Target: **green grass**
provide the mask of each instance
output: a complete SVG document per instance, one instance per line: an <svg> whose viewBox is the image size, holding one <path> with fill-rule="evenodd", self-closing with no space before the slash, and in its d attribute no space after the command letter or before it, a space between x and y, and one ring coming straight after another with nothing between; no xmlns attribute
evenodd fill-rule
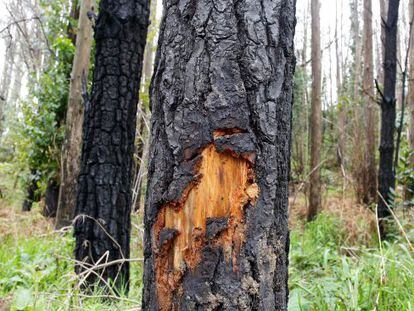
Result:
<svg viewBox="0 0 414 311"><path fill-rule="evenodd" d="M95 292L87 296L76 289L80 279L74 273L73 251L74 241L71 232L63 233L56 233L49 229L48 233L39 236L37 232L32 236L26 238L23 231L16 234L7 234L0 245L0 310L111 310L129 310L139 307L141 299L142 285L142 262L131 263L131 286L129 294L113 299L106 299L103 292ZM131 257L140 259L141 237L137 234L137 230L133 230L132 242L135 248ZM32 214L39 213L35 209ZM30 221L25 218L24 223ZM36 219L37 215L31 218Z"/></svg>
<svg viewBox="0 0 414 311"><path fill-rule="evenodd" d="M413 254L404 238L398 234L388 242L382 244L382 252L375 236L369 245L345 245L346 235L345 226L336 218L323 212L314 222L294 229L291 236L290 273L290 310L412 310L414 291L414 265ZM12 310L130 310L139 307L142 288L142 263L138 262L131 264L131 289L129 295L112 300L99 298L102 293L97 292L86 298L78 291L74 290L79 281L73 272L72 252L74 243L71 233L52 233L49 228L45 234L39 235L38 230L26 237L25 230L21 225L21 231L16 234L7 233L0 246L0 311L4 306ZM140 229L135 227L133 231L133 258L140 258L142 247ZM413 227L408 224L405 229L411 240L414 236ZM140 219L136 217L133 223L139 223ZM30 219L24 219L24 224L30 223Z"/></svg>
<svg viewBox="0 0 414 311"><path fill-rule="evenodd" d="M359 245L347 246L343 244L346 233L338 220L325 214L321 214L314 222L305 226L304 230L294 230L291 237L290 272L290 299L289 310L414 310L414 261L407 242L400 236L391 237L390 241L382 244L382 252L375 238L370 246ZM407 233L412 239L414 236L413 229Z"/></svg>

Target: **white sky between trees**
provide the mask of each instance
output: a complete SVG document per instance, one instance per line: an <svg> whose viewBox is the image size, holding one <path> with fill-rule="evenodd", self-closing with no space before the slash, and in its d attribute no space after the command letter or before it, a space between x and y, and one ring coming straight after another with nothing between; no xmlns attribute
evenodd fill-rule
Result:
<svg viewBox="0 0 414 311"><path fill-rule="evenodd" d="M351 43L350 22L350 2L353 0L321 0L321 47L323 51L322 59L322 63L324 82L324 88L323 97L324 106L336 105L336 64L335 39L335 23L338 22L338 32L343 34L339 39L340 49L342 52L342 58L350 60L350 47ZM310 5L310 0L297 0L297 23L295 39L296 51L301 50L303 46L303 39L304 27L306 27L308 32L308 37L307 60L310 60L311 20L309 7ZM401 42L402 46L401 52L403 59L405 52L405 46L408 39L408 0L401 0L400 17ZM374 40L374 64L377 65L377 46L379 38L380 27L379 6L379 0L373 0ZM8 22L6 6L14 0L0 0L0 29L4 28ZM5 42L3 39L4 33L0 35L0 73L2 72L5 61ZM362 12L362 2L359 9L361 14L359 19L360 23L360 34L362 38L363 25ZM161 0L158 0L157 18L160 18L162 10ZM28 93L24 86L22 89L22 98ZM339 9L338 18L336 22L336 8L337 4ZM302 60L298 56L297 66L301 66ZM310 74L310 62L307 66L308 73ZM306 13L308 15L306 25L304 22ZM341 10L342 12L342 31L341 30ZM375 74L378 71L374 70ZM22 84L25 85L25 80Z"/></svg>

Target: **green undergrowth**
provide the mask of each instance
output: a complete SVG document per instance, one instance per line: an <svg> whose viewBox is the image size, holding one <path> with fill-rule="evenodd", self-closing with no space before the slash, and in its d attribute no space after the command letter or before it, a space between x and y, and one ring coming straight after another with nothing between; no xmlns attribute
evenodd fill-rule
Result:
<svg viewBox="0 0 414 311"><path fill-rule="evenodd" d="M413 254L410 250L410 246L401 233L397 231L394 237L380 246L375 236L369 245L346 245L346 232L341 222L331 215L322 213L314 222L292 230L291 239L290 268L290 310L412 310L414 291L414 267ZM138 310L141 299L142 283L142 262L131 263L131 289L129 294L116 299L103 298L103 293L95 292L88 297L74 289L79 281L73 272L72 254L74 243L71 232L65 233L48 232L43 235L24 236L25 228L21 228L23 234L14 235L10 234L2 238L0 246L0 310ZM140 259L142 246L142 226L133 225L132 257ZM414 234L413 228L403 223L408 237L413 240ZM139 217L134 222L139 224Z"/></svg>
<svg viewBox="0 0 414 311"><path fill-rule="evenodd" d="M71 232L63 233L57 233L52 231L42 236L34 236L26 238L22 235L15 236L9 235L2 240L0 246L0 310L86 310L136 310L140 306L142 287L142 263L138 261L131 263L131 287L128 295L122 294L118 297L108 297L108 292L95 292L86 294L76 290L80 280L75 274L73 256L74 240ZM131 242L136 246L132 254L133 258L139 259L141 246L140 236L135 232Z"/></svg>
<svg viewBox="0 0 414 311"><path fill-rule="evenodd" d="M306 225L303 230L293 230L291 237L290 270L290 297L289 310L414 310L414 266L413 253L409 242L407 242L406 237L413 243L414 237L414 231L412 226L406 225L404 233L398 231L380 246L377 237L373 237L371 245L348 245L344 243L346 234L340 221L329 215L321 214L315 221Z"/></svg>

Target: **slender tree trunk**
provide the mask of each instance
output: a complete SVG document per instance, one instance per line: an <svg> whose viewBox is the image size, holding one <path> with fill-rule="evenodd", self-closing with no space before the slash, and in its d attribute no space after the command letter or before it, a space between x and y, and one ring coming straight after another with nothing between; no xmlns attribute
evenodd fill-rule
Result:
<svg viewBox="0 0 414 311"><path fill-rule="evenodd" d="M136 115L143 58L147 32L149 12L149 0L101 0L98 18L95 29L96 48L94 73L91 97L85 107L84 132L76 212L75 231L76 244L75 253L76 259L87 264L93 264L101 260L110 262L115 260L130 258L130 233L131 193L133 157L136 127ZM127 261L95 271L106 280L111 279L118 288L129 289L129 265ZM98 280L92 273L87 280L90 285ZM75 269L79 273L85 270L83 266L78 264Z"/></svg>
<svg viewBox="0 0 414 311"><path fill-rule="evenodd" d="M52 180L53 181L50 181L45 192L45 204L43 209L42 214L45 217L51 218L56 217L57 210L58 206L59 188L59 186L57 182Z"/></svg>
<svg viewBox="0 0 414 311"><path fill-rule="evenodd" d="M353 85L352 83L353 90L352 101L353 99L352 120L352 157L351 155L352 163L351 168L355 187L357 202L363 202L365 194L365 182L366 168L365 159L366 147L360 142L364 140L364 127L362 119L363 115L362 110L361 89L362 75L362 57L363 47L360 32L361 34L360 19L360 12L359 8L360 0L353 0L351 8L351 32L353 39L354 48L353 55L354 60L353 73Z"/></svg>
<svg viewBox="0 0 414 311"><path fill-rule="evenodd" d="M12 74L15 63L16 44L14 40L10 40L10 42L4 41L6 44L6 48L4 61L3 70L1 78L0 93L0 137L4 129L3 128L4 118L5 118L6 106L8 102Z"/></svg>
<svg viewBox="0 0 414 311"><path fill-rule="evenodd" d="M345 131L345 124L346 112L343 99L342 101L342 90L341 67L342 60L339 47L340 39L343 35L338 33L338 21L340 20L338 17L338 2L336 2L336 13L335 36L335 40L336 62L336 84L337 88L338 108L338 155L339 165L345 167L345 150L346 146Z"/></svg>
<svg viewBox="0 0 414 311"><path fill-rule="evenodd" d="M80 7L82 4L83 0L72 0L71 3L71 7L69 15L70 19L69 22L67 26L67 34L73 45L76 46L77 37L77 33L76 29L73 24L75 22L79 20L80 12ZM81 2L81 5L79 5L79 2Z"/></svg>
<svg viewBox="0 0 414 311"><path fill-rule="evenodd" d="M387 20L387 16L388 8L386 0L379 0L380 5L381 25L381 61L382 67L385 60L385 27L384 22L385 24ZM379 80L383 85L384 81L384 73L382 69L380 72Z"/></svg>
<svg viewBox="0 0 414 311"><path fill-rule="evenodd" d="M37 171L32 169L30 173L31 173L30 181L29 182L26 188L26 194L25 198L23 202L22 209L23 212L27 212L31 211L33 203L39 201L38 188L39 190L38 183L38 175Z"/></svg>
<svg viewBox="0 0 414 311"><path fill-rule="evenodd" d="M322 141L322 117L321 94L322 83L321 76L321 57L320 34L320 0L311 0L312 32L312 79L311 120L310 132L311 138L311 152L310 159L311 165L309 201L308 214L307 216L308 220L313 220L321 208L321 186L320 173Z"/></svg>
<svg viewBox="0 0 414 311"><path fill-rule="evenodd" d="M381 131L380 154L379 177L378 183L380 194L378 198L378 216L381 236L383 239L386 235L385 224L385 219L390 216L389 205L393 206L393 197L391 193L395 188L394 153L394 139L396 115L396 100L395 96L396 88L397 32L399 0L389 0L388 15L385 27L385 51L384 74L384 87L383 96L381 104Z"/></svg>
<svg viewBox="0 0 414 311"><path fill-rule="evenodd" d="M22 82L24 73L22 68L23 64L21 63L23 63L21 55L21 45L17 44L17 45L14 52L15 54L14 59L13 74L14 72L13 78L13 82L10 89L9 100L10 104L13 104L16 108L18 105L22 88ZM14 39L16 42L20 42L21 38L21 33L16 31L16 35Z"/></svg>
<svg viewBox="0 0 414 311"><path fill-rule="evenodd" d="M89 69L90 57L93 35L92 25L87 16L87 12L94 10L95 4L95 0L82 0L81 2L79 22L76 43L76 50L73 63L69 91L69 98L66 119L66 124L65 139L62 146L61 173L61 179L58 208L56 218L56 227L59 228L69 225L73 219L76 203L77 189L77 180L80 169L80 159L82 144L83 107L82 100L82 77L87 78Z"/></svg>
<svg viewBox="0 0 414 311"><path fill-rule="evenodd" d="M408 86L409 91L408 95L409 115L410 116L409 123L409 146L412 152L410 159L411 167L414 167L414 31L413 27L414 19L414 0L410 0L409 5L409 20L411 31L411 38L410 43L411 45L409 53L409 73L408 77L409 81ZM407 200L414 198L414 182L407 186L406 196L405 196Z"/></svg>
<svg viewBox="0 0 414 311"><path fill-rule="evenodd" d="M366 123L365 121L365 138L366 142L365 157L366 172L365 177L366 178L363 201L364 203L369 204L375 202L377 195L377 172L375 159L376 143L375 125L376 123L376 113L374 98L374 87L373 82L374 78L373 65L373 39L372 16L372 0L364 0L364 9L363 13L364 17L364 74L363 83L365 104L364 106Z"/></svg>
<svg viewBox="0 0 414 311"><path fill-rule="evenodd" d="M138 117L137 127L139 136L139 141L137 142L136 151L137 162L135 170L135 176L133 202L133 208L138 211L141 207L141 199L143 180L143 176L138 174L142 174L146 168L147 156L144 152L145 148L147 148L149 132L146 123L149 116L148 112L149 108L142 100L141 103L141 108ZM147 94L149 93L148 84L151 78L153 72L154 54L154 42L157 29L156 21L157 3L158 0L151 0L150 9L150 25L148 31L148 38L145 49L143 69L142 86L141 88L143 93Z"/></svg>
<svg viewBox="0 0 414 311"><path fill-rule="evenodd" d="M160 40L151 91L152 123L149 180L145 212L145 249L143 310L287 310L287 269L289 244L287 215L294 56L293 39L295 20L295 1L290 0L259 2L254 0L226 1L201 1L189 0L184 5L168 2L161 25Z"/></svg>

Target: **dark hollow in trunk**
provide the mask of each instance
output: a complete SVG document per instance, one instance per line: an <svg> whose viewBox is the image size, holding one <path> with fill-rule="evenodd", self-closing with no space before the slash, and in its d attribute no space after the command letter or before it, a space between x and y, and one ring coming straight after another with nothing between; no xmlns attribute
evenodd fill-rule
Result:
<svg viewBox="0 0 414 311"><path fill-rule="evenodd" d="M76 259L92 266L100 259L104 262L130 258L130 226L132 170L137 108L140 78L148 24L149 0L129 0L119 1L101 0L100 5L100 13L96 24L95 35L96 45L95 64L92 91L90 101L85 104L84 133L79 180L79 190L77 200L75 230L76 245L75 252ZM129 264L125 262L120 264L114 264L96 272L106 280L111 279L117 289L121 287L128 289L129 275ZM87 283L97 282L95 275L91 273ZM79 273L85 270L82 265L77 265L75 270Z"/></svg>
<svg viewBox="0 0 414 311"><path fill-rule="evenodd" d="M42 216L51 218L56 217L57 208L58 206L59 190L59 186L57 182L53 181L49 183L45 192L45 204L42 212Z"/></svg>
<svg viewBox="0 0 414 311"><path fill-rule="evenodd" d="M379 185L378 210L377 209L381 236L383 239L386 235L385 226L385 219L391 215L387 204L393 206L393 199L391 192L395 187L395 173L393 164L394 154L394 139L396 115L396 100L395 95L396 91L397 39L398 10L399 6L399 0L390 0L389 3L387 22L382 25L385 29L385 58L383 66L384 74L384 88L381 106L381 128L380 151L380 159L378 183Z"/></svg>
<svg viewBox="0 0 414 311"><path fill-rule="evenodd" d="M292 79L294 68L293 40L295 21L295 1L289 0L263 2L254 0L226 1L189 0L185 1L165 1L155 68L151 89L152 124L148 190L145 208L144 292L142 306L144 310L286 310L288 293L287 285L289 240L288 225L288 192L291 125Z"/></svg>

